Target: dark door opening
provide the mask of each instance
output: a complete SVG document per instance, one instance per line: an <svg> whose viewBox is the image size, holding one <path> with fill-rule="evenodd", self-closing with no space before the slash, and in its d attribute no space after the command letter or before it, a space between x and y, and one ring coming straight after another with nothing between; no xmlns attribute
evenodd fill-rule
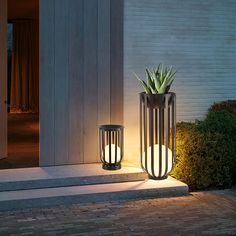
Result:
<svg viewBox="0 0 236 236"><path fill-rule="evenodd" d="M7 97L8 119L8 157L0 160L0 169L35 167L39 166L39 0L8 0L8 76Z"/></svg>

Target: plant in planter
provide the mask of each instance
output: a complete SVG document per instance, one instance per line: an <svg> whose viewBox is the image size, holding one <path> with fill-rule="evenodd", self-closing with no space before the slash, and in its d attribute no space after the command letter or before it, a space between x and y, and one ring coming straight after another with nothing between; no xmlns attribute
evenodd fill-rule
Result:
<svg viewBox="0 0 236 236"><path fill-rule="evenodd" d="M156 69L152 70L146 69L147 79L146 81L142 80L137 76L136 76L143 86L145 92L140 93L140 144L141 166L148 174L151 179L165 179L171 171L175 163L175 141L176 119L176 98L175 94L169 91L176 72L172 68L164 67L160 64Z"/></svg>
<svg viewBox="0 0 236 236"><path fill-rule="evenodd" d="M168 93L172 83L174 79L174 74L175 76L176 72L171 66L170 68L166 67L164 68L160 63L157 68L152 71L146 68L147 79L146 81L141 79L135 74L136 78L139 80L143 87L145 92L148 94L163 94Z"/></svg>

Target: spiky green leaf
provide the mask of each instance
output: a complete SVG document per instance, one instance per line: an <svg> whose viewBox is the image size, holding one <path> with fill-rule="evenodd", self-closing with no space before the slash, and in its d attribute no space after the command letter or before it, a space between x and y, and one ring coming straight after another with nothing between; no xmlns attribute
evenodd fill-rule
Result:
<svg viewBox="0 0 236 236"><path fill-rule="evenodd" d="M152 71L149 71L146 67L147 79L147 84L150 89L152 92L153 93L155 94L156 93L155 88L155 84L153 80L153 76L151 72Z"/></svg>
<svg viewBox="0 0 236 236"><path fill-rule="evenodd" d="M152 94L152 91L148 86L145 81L141 80L139 80L141 83L143 87L145 92L148 94Z"/></svg>

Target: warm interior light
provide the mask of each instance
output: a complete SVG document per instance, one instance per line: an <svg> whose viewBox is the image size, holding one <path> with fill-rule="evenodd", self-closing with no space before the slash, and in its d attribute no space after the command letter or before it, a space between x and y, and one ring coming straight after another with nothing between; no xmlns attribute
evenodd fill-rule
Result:
<svg viewBox="0 0 236 236"><path fill-rule="evenodd" d="M159 176L159 146L160 145L156 144L154 146L154 170L155 176ZM161 169L161 177L164 176L166 167L166 146L164 145L162 145L162 155L161 160L162 158ZM147 150L147 165L146 170L147 168L148 173L152 175L151 160L151 145ZM168 148L168 162L167 174L171 171L172 167L172 151ZM145 153L144 151L142 158L142 163L145 168Z"/></svg>
<svg viewBox="0 0 236 236"><path fill-rule="evenodd" d="M111 144L111 162L109 156L110 149L109 147L110 145L105 146L105 162L112 164L114 164L118 162L120 162L121 158L121 152L119 147L117 145L117 149L116 151L116 146L113 144ZM117 158L115 159L116 154L115 156L115 154L117 153Z"/></svg>

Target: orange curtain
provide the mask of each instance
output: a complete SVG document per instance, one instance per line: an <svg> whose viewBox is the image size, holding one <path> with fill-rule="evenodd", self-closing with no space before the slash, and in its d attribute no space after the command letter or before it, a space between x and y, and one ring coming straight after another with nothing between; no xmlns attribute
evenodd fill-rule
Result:
<svg viewBox="0 0 236 236"><path fill-rule="evenodd" d="M13 39L12 62L11 85L11 95L10 102L11 106L10 111L13 112L31 112L35 113L39 111L39 26L37 21L29 20L20 20L13 22Z"/></svg>

